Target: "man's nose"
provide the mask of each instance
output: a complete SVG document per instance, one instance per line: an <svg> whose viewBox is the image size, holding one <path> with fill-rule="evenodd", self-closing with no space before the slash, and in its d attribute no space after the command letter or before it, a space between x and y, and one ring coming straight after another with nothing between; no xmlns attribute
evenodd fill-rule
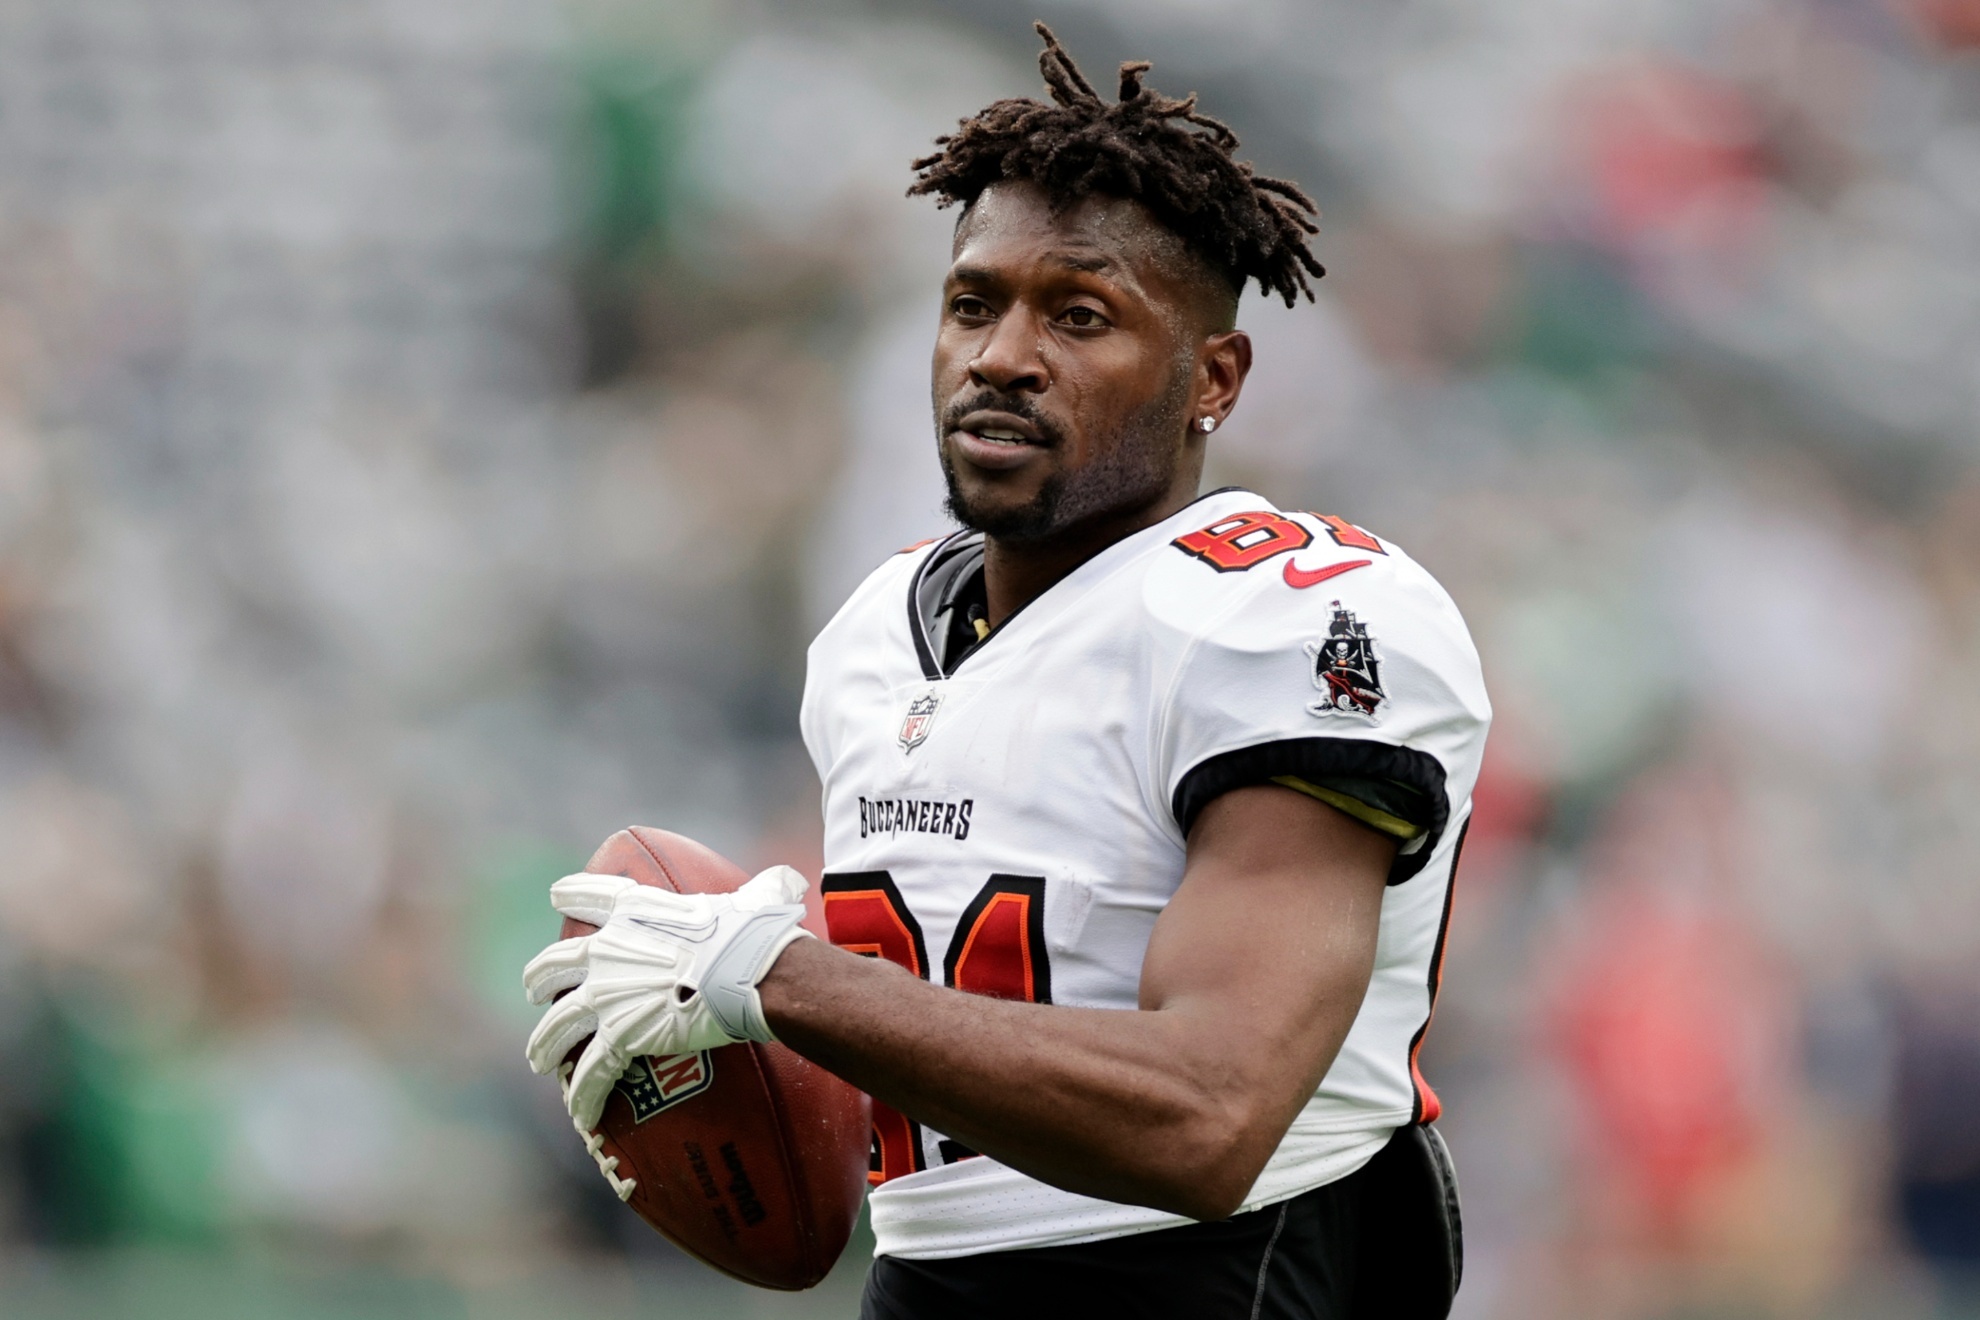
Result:
<svg viewBox="0 0 1980 1320"><path fill-rule="evenodd" d="M978 354L967 365L972 380L1002 392L1043 392L1049 384L1050 374L1041 353L1041 335L1035 319L1014 307L998 319Z"/></svg>

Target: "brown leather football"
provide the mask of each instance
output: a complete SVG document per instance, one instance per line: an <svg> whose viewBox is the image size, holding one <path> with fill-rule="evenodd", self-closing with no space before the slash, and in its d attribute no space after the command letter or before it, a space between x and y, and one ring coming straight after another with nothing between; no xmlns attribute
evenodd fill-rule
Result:
<svg viewBox="0 0 1980 1320"><path fill-rule="evenodd" d="M598 1130L586 1143L622 1200L668 1240L718 1270L755 1285L789 1291L812 1287L829 1272L849 1240L868 1182L871 1113L866 1095L779 1044L742 1043L695 1054L637 1059L609 1096ZM687 893L727 893L748 879L740 868L692 839L662 830L636 826L613 835L597 850L585 869ZM563 938L589 933L597 928L566 917ZM574 1064L582 1044L567 1057Z"/></svg>

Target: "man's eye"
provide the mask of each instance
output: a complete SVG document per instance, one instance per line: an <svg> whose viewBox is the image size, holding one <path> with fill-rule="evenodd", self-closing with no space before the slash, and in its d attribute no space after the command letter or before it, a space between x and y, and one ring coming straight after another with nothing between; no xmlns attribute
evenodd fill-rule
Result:
<svg viewBox="0 0 1980 1320"><path fill-rule="evenodd" d="M951 311L956 315L966 317L985 317L993 314L988 305L978 298L966 295L952 300Z"/></svg>
<svg viewBox="0 0 1980 1320"><path fill-rule="evenodd" d="M1104 324L1104 320L1099 313L1092 308L1084 306L1075 306L1066 310L1062 315L1062 319L1068 324L1076 328L1093 328Z"/></svg>

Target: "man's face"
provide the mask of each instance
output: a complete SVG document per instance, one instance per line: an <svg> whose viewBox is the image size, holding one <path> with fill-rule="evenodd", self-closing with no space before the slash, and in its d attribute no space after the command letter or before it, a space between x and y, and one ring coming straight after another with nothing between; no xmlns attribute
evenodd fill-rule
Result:
<svg viewBox="0 0 1980 1320"><path fill-rule="evenodd" d="M1001 184L984 191L959 226L933 361L933 401L951 514L960 522L1007 541L1038 540L1096 518L1132 514L1159 504L1184 479L1193 489L1202 452L1189 434L1191 382L1204 333L1201 279L1179 242L1135 202L1095 197L1055 215L1044 192L1029 184Z"/></svg>

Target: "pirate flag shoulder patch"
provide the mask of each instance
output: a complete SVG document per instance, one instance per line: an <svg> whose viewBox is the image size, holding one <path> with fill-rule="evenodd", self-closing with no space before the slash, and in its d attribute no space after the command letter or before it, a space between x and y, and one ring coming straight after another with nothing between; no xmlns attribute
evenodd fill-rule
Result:
<svg viewBox="0 0 1980 1320"><path fill-rule="evenodd" d="M1314 716L1358 718L1373 723L1388 700L1381 682L1381 659L1375 642L1364 625L1337 600L1331 602L1332 618L1326 637L1305 643L1304 650L1313 663L1312 680L1323 696L1305 708Z"/></svg>

